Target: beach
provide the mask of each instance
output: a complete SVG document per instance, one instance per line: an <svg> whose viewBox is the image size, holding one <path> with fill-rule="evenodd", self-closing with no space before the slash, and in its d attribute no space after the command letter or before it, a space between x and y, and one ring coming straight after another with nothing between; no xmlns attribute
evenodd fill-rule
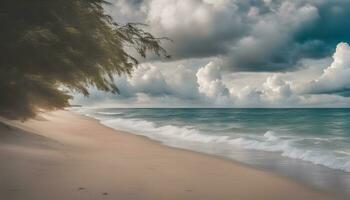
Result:
<svg viewBox="0 0 350 200"><path fill-rule="evenodd" d="M328 199L339 199L334 195L320 191L303 184L275 174L257 169L232 161L199 153L168 147L143 137L105 127L96 120L68 111L57 111L41 114L36 118L24 122L1 119L0 132L0 200L33 200L48 199L52 200L107 199L200 199L268 199L272 200L283 199L315 199L319 200Z"/></svg>

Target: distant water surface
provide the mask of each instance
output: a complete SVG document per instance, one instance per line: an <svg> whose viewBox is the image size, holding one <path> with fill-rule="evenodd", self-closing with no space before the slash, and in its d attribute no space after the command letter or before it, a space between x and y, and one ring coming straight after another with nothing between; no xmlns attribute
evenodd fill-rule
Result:
<svg viewBox="0 0 350 200"><path fill-rule="evenodd" d="M319 188L346 194L350 194L350 109L200 109L196 108L180 109L159 109L93 108L74 108L79 112L97 119L104 125L120 130L125 130L136 134L143 135L167 145L216 155L235 160L267 170L271 170L314 186Z"/></svg>

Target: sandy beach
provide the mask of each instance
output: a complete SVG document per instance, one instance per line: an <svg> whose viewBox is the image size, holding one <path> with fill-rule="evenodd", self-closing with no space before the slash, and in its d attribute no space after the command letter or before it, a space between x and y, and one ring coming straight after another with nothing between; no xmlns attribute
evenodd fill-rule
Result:
<svg viewBox="0 0 350 200"><path fill-rule="evenodd" d="M176 200L185 199L211 199L215 200L228 199L236 199L243 200L247 199L292 200L312 200L337 199L331 195L269 172L261 171L235 162L198 153L167 147L143 137L114 130L100 124L95 120L67 111L56 111L51 113L41 114L35 119L24 122L16 121L1 120L0 129L0 200L83 200L112 199L124 200L151 199L172 199Z"/></svg>

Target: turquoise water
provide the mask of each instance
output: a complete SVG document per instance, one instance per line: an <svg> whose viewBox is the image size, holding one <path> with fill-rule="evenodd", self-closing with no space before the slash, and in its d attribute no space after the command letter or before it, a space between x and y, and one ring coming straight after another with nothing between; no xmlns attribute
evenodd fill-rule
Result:
<svg viewBox="0 0 350 200"><path fill-rule="evenodd" d="M350 109L199 109L195 108L181 109L131 109L109 108L91 109L83 108L78 111L95 118L105 125L117 129L126 130L133 133L143 135L167 145L212 154L240 161L258 167L278 172L313 185L317 187L349 193L350 189Z"/></svg>

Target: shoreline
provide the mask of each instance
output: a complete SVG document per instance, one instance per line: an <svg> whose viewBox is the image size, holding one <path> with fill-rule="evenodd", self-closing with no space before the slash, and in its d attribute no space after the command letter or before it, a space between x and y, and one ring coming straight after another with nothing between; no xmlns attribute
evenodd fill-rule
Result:
<svg viewBox="0 0 350 200"><path fill-rule="evenodd" d="M105 126L95 119L68 111L56 111L51 113L41 114L39 118L22 123L17 121L6 121L10 126L17 127L14 132L19 134L14 138L8 134L0 145L0 161L5 164L0 167L0 199L32 199L50 197L50 199L76 199L87 197L97 199L105 199L105 197L123 199L165 199L221 199L339 199L335 195L324 192L275 173L260 169L232 160L199 152L167 146L143 136L116 130ZM48 178L54 179L55 184L47 183ZM1 128L0 132L6 130L6 128ZM45 192L42 188L48 188Z"/></svg>
<svg viewBox="0 0 350 200"><path fill-rule="evenodd" d="M287 180L301 185L314 191L319 192L333 196L338 199L343 199L344 196L348 195L348 193L342 193L343 191L334 190L328 189L323 188L319 186L318 187L309 182L301 180L295 177L289 176L281 172L275 171L270 168L263 167L252 164L246 163L242 161L222 155L211 153L213 152L206 152L194 149L189 148L184 146L172 145L167 144L160 140L154 139L145 135L127 130L111 127L100 122L100 120L88 115L79 112L69 111L75 114L77 114L90 120L96 121L98 123L103 126L119 133L139 137L143 139L164 147L176 150L183 151L187 153L192 153L210 157L210 158L214 158L229 162L239 166L263 172L273 176ZM339 171L335 169L332 169L322 165L316 165L316 167L324 168L330 171L335 170L338 172L345 173L344 171ZM280 153L274 152L262 152L269 154L275 154L275 156L281 157ZM259 152L258 150L246 150L251 152L251 153L256 151ZM312 163L307 163L309 165L315 165ZM292 159L288 157L284 159ZM338 194L340 191L341 195ZM299 162L304 162L303 160Z"/></svg>

